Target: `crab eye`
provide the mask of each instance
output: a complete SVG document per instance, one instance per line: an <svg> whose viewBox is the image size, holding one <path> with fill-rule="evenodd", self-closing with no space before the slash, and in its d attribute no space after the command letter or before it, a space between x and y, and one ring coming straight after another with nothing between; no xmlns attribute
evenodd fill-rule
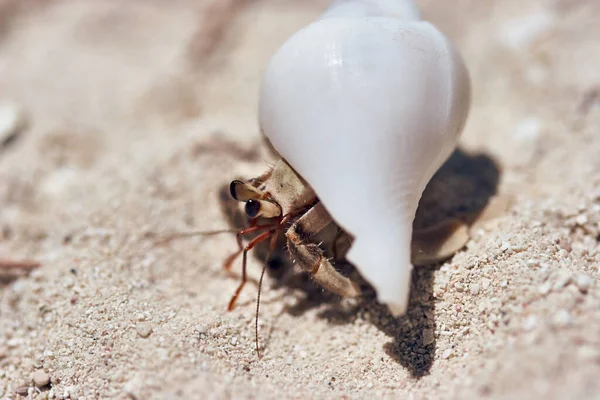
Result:
<svg viewBox="0 0 600 400"><path fill-rule="evenodd" d="M232 181L229 188L231 197L236 200L238 200L238 197L236 191L236 187L242 182L235 180L233 181Z"/></svg>
<svg viewBox="0 0 600 400"><path fill-rule="evenodd" d="M267 218L272 218L281 216L281 208L276 204L272 202L263 200L249 200L246 202L245 209L246 215L250 218L262 217Z"/></svg>
<svg viewBox="0 0 600 400"><path fill-rule="evenodd" d="M249 199L246 203L245 207L245 211L248 217L253 218L257 217L259 213L261 208L261 204L260 201L250 200Z"/></svg>
<svg viewBox="0 0 600 400"><path fill-rule="evenodd" d="M240 201L254 200L258 200L263 196L262 192L248 184L238 180L233 180L230 185L230 193L233 199Z"/></svg>

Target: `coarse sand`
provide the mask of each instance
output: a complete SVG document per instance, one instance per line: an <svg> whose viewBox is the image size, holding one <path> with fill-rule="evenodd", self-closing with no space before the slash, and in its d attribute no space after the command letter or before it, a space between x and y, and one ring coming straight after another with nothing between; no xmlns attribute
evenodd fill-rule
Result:
<svg viewBox="0 0 600 400"><path fill-rule="evenodd" d="M154 239L170 232L230 228L223 189L232 179L258 177L274 159L260 138L256 115L259 81L269 58L287 37L316 17L327 5L327 0L206 0L144 1L0 0L0 177L0 399L46 399L401 398L412 399L600 399L600 249L600 2L593 0L420 1L424 16L449 35L464 55L473 79L473 105L460 147L432 181L422 201L415 224L426 224L450 214L480 212L485 205L510 199L495 217L474 225L468 246L443 264L415 269L408 316L395 319L368 296L356 302L341 301L279 263L272 263L263 288L259 328L263 359L257 359L254 344L254 321L260 257L249 257L250 280L232 313L225 308L240 279L240 259L228 274L221 263L237 246L233 235L194 237L157 246Z"/></svg>

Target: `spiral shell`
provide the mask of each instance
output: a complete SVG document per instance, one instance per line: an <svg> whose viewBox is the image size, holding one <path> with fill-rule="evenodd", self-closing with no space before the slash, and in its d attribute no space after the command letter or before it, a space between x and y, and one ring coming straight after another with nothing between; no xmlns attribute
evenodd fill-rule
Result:
<svg viewBox="0 0 600 400"><path fill-rule="evenodd" d="M394 316L406 312L410 287L412 223L425 186L454 149L467 117L470 104L470 83L468 73L460 56L448 39L430 23L421 20L413 1L367 0L337 1L317 20L299 31L283 44L270 61L262 83L259 118L262 131L281 155L310 185L338 225L355 237L347 258L376 290L379 301L388 305Z"/></svg>

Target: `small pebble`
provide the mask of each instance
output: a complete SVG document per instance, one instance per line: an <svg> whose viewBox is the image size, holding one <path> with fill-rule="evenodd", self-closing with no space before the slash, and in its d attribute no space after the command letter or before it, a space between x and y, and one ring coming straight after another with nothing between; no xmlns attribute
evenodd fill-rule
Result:
<svg viewBox="0 0 600 400"><path fill-rule="evenodd" d="M555 290L561 289L565 287L570 283L571 279L571 277L569 273L565 271L561 271L563 272L560 272L555 282L554 287Z"/></svg>
<svg viewBox="0 0 600 400"><path fill-rule="evenodd" d="M441 358L443 359L447 359L451 358L453 354L453 350L451 349L446 349L442 354Z"/></svg>
<svg viewBox="0 0 600 400"><path fill-rule="evenodd" d="M45 372L45 371L41 370L37 370L33 375L33 380L35 384L35 386L39 387L43 387L48 385L50 382L50 375Z"/></svg>
<svg viewBox="0 0 600 400"><path fill-rule="evenodd" d="M521 252L527 249L526 245L524 244L515 244L517 245L512 245L511 248L514 252Z"/></svg>
<svg viewBox="0 0 600 400"><path fill-rule="evenodd" d="M75 399L79 397L80 390L79 390L78 386L73 385L65 388L64 397L65 398Z"/></svg>
<svg viewBox="0 0 600 400"><path fill-rule="evenodd" d="M238 338L234 336L234 337L231 338L230 343L235 346L237 344L238 340Z"/></svg>
<svg viewBox="0 0 600 400"><path fill-rule="evenodd" d="M557 254L557 257L560 259L565 259L568 255L571 250L565 249L560 249Z"/></svg>
<svg viewBox="0 0 600 400"><path fill-rule="evenodd" d="M152 326L148 323L141 322L136 325L137 334L138 333L140 337L145 338L149 337L149 336L152 332Z"/></svg>
<svg viewBox="0 0 600 400"><path fill-rule="evenodd" d="M423 332L423 345L426 346L434 342L434 333L432 329L424 329Z"/></svg>
<svg viewBox="0 0 600 400"><path fill-rule="evenodd" d="M572 246L570 241L566 238L560 238L558 242L558 244L561 249L562 250L558 252L561 257L567 256L565 255L568 254L568 252L572 251Z"/></svg>
<svg viewBox="0 0 600 400"><path fill-rule="evenodd" d="M535 316L531 315L526 319L524 323L523 328L526 331L530 331L534 329L537 325L537 320Z"/></svg>
<svg viewBox="0 0 600 400"><path fill-rule="evenodd" d="M579 274L575 279L575 283L579 290L583 293L587 293L587 292L590 288L592 284L592 279L587 275L583 274Z"/></svg>
<svg viewBox="0 0 600 400"><path fill-rule="evenodd" d="M479 294L480 290L480 288L479 284L471 284L470 287L470 292L472 295L476 295Z"/></svg>
<svg viewBox="0 0 600 400"><path fill-rule="evenodd" d="M538 290L541 295L546 295L550 292L551 288L551 285L547 282L539 286Z"/></svg>
<svg viewBox="0 0 600 400"><path fill-rule="evenodd" d="M577 225L582 226L588 223L588 219L586 215L581 215L577 216L575 221Z"/></svg>
<svg viewBox="0 0 600 400"><path fill-rule="evenodd" d="M9 141L23 129L27 122L26 117L22 109L18 105L9 103L0 104L0 142L5 143Z"/></svg>
<svg viewBox="0 0 600 400"><path fill-rule="evenodd" d="M27 386L19 386L21 387L17 387L15 390L16 393L21 396L27 396L29 387Z"/></svg>
<svg viewBox="0 0 600 400"><path fill-rule="evenodd" d="M569 312L566 310L561 310L555 314L552 320L553 324L557 327L565 327L569 325L571 321L571 317Z"/></svg>
<svg viewBox="0 0 600 400"><path fill-rule="evenodd" d="M206 326L201 325L197 325L194 327L194 331L198 333L200 335L208 333L205 327Z"/></svg>
<svg viewBox="0 0 600 400"><path fill-rule="evenodd" d="M481 285L484 290L488 289L490 285L490 280L486 278L483 278L481 281Z"/></svg>

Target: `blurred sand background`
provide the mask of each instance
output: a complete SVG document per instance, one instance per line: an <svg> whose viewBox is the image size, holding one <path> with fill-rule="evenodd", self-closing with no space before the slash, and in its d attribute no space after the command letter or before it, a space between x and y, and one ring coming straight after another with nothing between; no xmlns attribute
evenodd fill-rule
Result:
<svg viewBox="0 0 600 400"><path fill-rule="evenodd" d="M229 222L220 205L222 187L237 177L253 177L264 171L271 158L260 140L256 119L259 80L270 56L286 38L325 9L327 0L70 1L0 0L0 104L18 104L29 124L11 139L0 136L0 255L2 259L39 261L41 266L27 274L14 269L0 270L0 399L40 399L345 398L470 399L600 399L600 61L600 2L591 0L420 1L424 16L445 31L461 49L473 77L474 103L459 151L440 172L421 205L420 218L481 208L495 194L514 197L510 209L476 229L466 248L444 264L416 270L408 316L395 320L370 299L349 306L297 277L268 278L263 289L259 331L264 357L257 361L254 346L255 283L249 283L233 313L225 308L239 281L239 262L232 278L220 266L236 245L233 236L186 239L157 248L147 233L223 228ZM254 280L260 271L260 259L250 257L250 273Z"/></svg>

